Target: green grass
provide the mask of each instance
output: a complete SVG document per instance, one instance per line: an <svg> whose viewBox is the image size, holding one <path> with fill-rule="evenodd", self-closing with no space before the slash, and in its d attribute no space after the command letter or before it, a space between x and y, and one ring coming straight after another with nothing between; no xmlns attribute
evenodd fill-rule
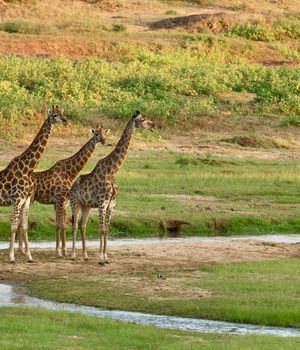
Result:
<svg viewBox="0 0 300 350"><path fill-rule="evenodd" d="M300 303L299 294L300 272L298 259L243 263L239 263L227 265L210 265L204 266L199 269L179 270L167 270L162 272L166 277L166 282L157 280L155 272L132 272L121 276L115 273L108 276L102 275L98 278L93 278L86 277L62 279L45 279L38 281L28 282L29 290L32 295L57 301L96 306L100 308L137 311L196 318L202 318L263 325L300 327ZM202 297L197 297L197 291L205 290L210 295ZM168 283L168 289L164 290L164 283ZM186 290L185 294L177 294L181 290ZM134 280L134 286L130 283Z"/></svg>
<svg viewBox="0 0 300 350"><path fill-rule="evenodd" d="M241 37L249 40L270 42L273 41L285 41L289 39L296 39L300 38L300 31L299 29L300 23L299 19L293 18L285 19L280 22L273 22L272 24L262 23L254 23L248 22L244 24L237 25L227 30L226 34Z"/></svg>
<svg viewBox="0 0 300 350"><path fill-rule="evenodd" d="M127 160L117 176L117 181L120 191L117 200L116 212L113 216L110 235L117 237L135 237L156 236L162 233L159 228L161 220L176 219L190 222L182 230L183 235L220 235L243 234L298 233L300 229L299 208L299 171L300 164L298 160L287 161L239 160L218 158L208 154L201 156L184 155L167 151L163 152L147 151L142 152L130 151ZM55 234L55 216L53 206L34 203L30 212L30 236L31 240L44 239L53 239ZM5 240L9 239L11 207L1 207L0 239ZM98 217L96 211L92 211L87 232L89 237L98 238ZM92 161L87 164L85 172L90 171L99 157L103 156L110 151L99 147ZM52 164L57 155L48 150L39 167L46 168ZM69 223L68 232L69 236L71 232ZM68 218L72 217L69 209Z"/></svg>
<svg viewBox="0 0 300 350"><path fill-rule="evenodd" d="M204 334L166 330L152 327L148 327L100 319L74 314L26 308L2 308L0 326L0 347L4 350L10 350L20 349L24 350L41 349L123 349L159 350L178 349L209 349L213 350L256 349L266 350L281 349L292 350L297 348L300 343L299 338L284 338L264 336L240 336Z"/></svg>
<svg viewBox="0 0 300 350"><path fill-rule="evenodd" d="M14 33L27 34L36 35L40 34L45 30L46 26L39 23L21 19L18 20L10 22L6 22L0 25L0 30L1 30L8 33Z"/></svg>

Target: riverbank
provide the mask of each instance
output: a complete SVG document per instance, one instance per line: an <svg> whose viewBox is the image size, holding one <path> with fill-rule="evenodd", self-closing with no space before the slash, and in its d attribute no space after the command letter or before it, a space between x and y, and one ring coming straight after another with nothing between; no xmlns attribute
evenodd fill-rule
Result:
<svg viewBox="0 0 300 350"><path fill-rule="evenodd" d="M291 244L249 240L243 241L224 241L190 242L180 241L170 242L162 240L158 243L110 245L109 250L110 263L104 267L98 265L98 251L89 247L89 261L84 261L78 251L78 258L75 262L69 258L57 259L53 249L33 249L32 254L35 261L31 264L26 263L24 257L17 254L17 263L12 265L7 262L7 251L0 251L0 280L24 284L32 295L56 301L95 306L100 308L147 312L151 313L266 325L299 327L299 319L296 294L296 287L299 283L299 243Z"/></svg>

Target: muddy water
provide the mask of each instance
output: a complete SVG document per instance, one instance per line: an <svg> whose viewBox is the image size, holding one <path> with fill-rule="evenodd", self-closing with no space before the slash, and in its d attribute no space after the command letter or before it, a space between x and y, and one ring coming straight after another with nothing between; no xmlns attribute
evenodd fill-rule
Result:
<svg viewBox="0 0 300 350"><path fill-rule="evenodd" d="M167 243L179 243L181 242L186 243L209 242L207 243L220 242L239 241L248 240L263 241L277 243L284 243L291 244L300 243L300 235L294 234L287 234L283 235L272 235L250 236L230 236L226 237L222 236L208 237L192 237L170 238L164 239L154 238L132 239L131 238L125 239L109 239L109 246L118 246L140 244L153 244L158 243L162 244ZM31 242L30 245L31 248L38 248L42 249L55 248L55 242L48 242L42 241L40 242ZM97 246L99 245L99 240L94 240L92 241L87 241L87 245L90 247ZM0 249L8 249L8 242L0 242ZM68 247L72 246L70 240L67 244ZM81 241L76 244L80 248Z"/></svg>
<svg viewBox="0 0 300 350"><path fill-rule="evenodd" d="M47 301L37 298L28 296L25 289L20 287L0 283L0 307L9 306L20 306L41 307L52 310L75 312L91 316L111 319L131 323L136 323L146 325L151 325L165 328L200 332L211 333L220 333L244 335L247 334L280 336L281 337L296 336L300 337L300 329L277 327L271 327L243 324L197 319L174 317L139 313L137 312L115 311L102 310L97 308L70 304Z"/></svg>

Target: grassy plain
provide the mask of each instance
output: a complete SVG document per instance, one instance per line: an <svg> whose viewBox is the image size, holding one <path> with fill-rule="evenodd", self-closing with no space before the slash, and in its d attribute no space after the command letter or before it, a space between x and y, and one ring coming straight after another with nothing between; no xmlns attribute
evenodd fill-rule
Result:
<svg viewBox="0 0 300 350"><path fill-rule="evenodd" d="M202 152L198 155L180 153L172 151L139 150L132 149L123 167L117 175L117 181L120 191L115 212L112 221L111 236L135 237L164 235L161 225L168 220L179 220L189 222L181 228L184 235L220 235L241 234L298 233L300 226L299 211L300 207L299 192L300 185L299 170L300 164L299 160L283 160L237 159L214 156ZM53 239L55 228L53 207L34 203L30 212L30 236L31 240ZM2 213L0 240L8 240L11 209L2 207ZM93 211L88 227L88 237L98 237L98 221L97 212ZM111 147L103 147L99 146L91 162L87 163L86 172L92 169L97 159L110 151ZM53 163L54 152L50 149L38 168L46 168ZM68 150L71 154L76 151L74 147ZM69 221L68 232L71 234Z"/></svg>
<svg viewBox="0 0 300 350"><path fill-rule="evenodd" d="M259 262L240 263L227 265L205 265L199 268L187 269L168 269L159 271L165 279L158 281L156 275L157 271L129 271L120 275L115 273L90 277L86 276L51 279L44 278L37 281L28 282L29 292L33 295L48 299L94 306L107 309L118 309L197 318L202 318L254 324L284 326L300 327L299 285L300 281L298 258Z"/></svg>
<svg viewBox="0 0 300 350"><path fill-rule="evenodd" d="M213 350L226 349L249 349L258 348L263 350L282 349L293 350L299 346L299 338L285 338L262 336L236 336L203 334L166 330L112 321L93 318L80 315L26 308L1 308L0 335L0 347L7 350L14 349L74 349L78 350L83 349L157 349L161 350L176 349L209 349Z"/></svg>

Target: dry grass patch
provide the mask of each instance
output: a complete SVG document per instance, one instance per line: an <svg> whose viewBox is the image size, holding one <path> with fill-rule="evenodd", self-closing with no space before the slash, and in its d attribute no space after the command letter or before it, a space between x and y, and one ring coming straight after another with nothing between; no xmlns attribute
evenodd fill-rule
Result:
<svg viewBox="0 0 300 350"><path fill-rule="evenodd" d="M249 135L239 135L227 138L224 138L220 140L223 142L235 144L236 144L242 147L259 148L263 148L267 149L272 148L279 148L292 149L296 147L295 143L291 141L285 140L283 138L252 135L251 134Z"/></svg>

